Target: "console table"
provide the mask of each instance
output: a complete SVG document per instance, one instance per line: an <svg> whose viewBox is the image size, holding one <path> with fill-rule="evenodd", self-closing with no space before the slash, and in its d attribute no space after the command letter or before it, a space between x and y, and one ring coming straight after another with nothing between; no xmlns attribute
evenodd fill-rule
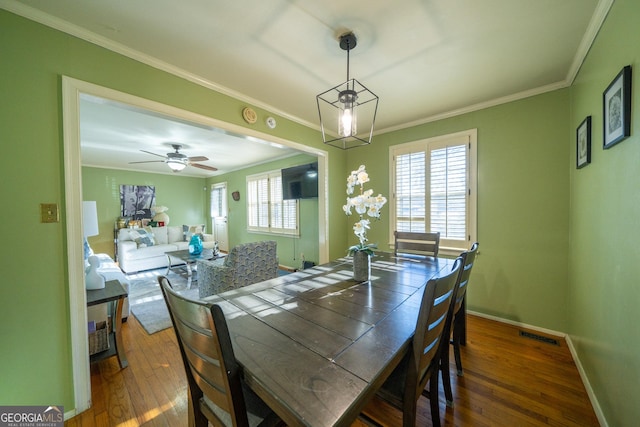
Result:
<svg viewBox="0 0 640 427"><path fill-rule="evenodd" d="M122 311L124 299L129 295L119 281L115 280L110 280L105 283L105 288L96 290L86 290L87 302L87 307L107 303L111 303L111 311L112 327L109 336L109 348L103 351L90 356L91 363L112 356L117 356L120 367L124 368L128 366L121 333L122 321Z"/></svg>

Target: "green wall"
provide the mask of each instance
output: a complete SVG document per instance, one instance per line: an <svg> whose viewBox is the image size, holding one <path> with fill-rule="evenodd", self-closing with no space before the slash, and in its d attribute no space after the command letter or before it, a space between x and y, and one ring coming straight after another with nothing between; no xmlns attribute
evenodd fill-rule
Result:
<svg viewBox="0 0 640 427"><path fill-rule="evenodd" d="M640 19L640 7L629 0L617 0L573 87L472 113L374 137L372 146L346 151L328 148L329 258L340 257L355 239L342 209L347 173L361 164L367 165L373 189L388 196L388 146L472 128L478 128L478 237L481 247L468 300L471 309L541 327L569 332L593 389L611 425L632 425L640 416L634 397L638 394L640 339L635 327L638 322L638 221L634 221L640 209L639 187L634 172L640 158L637 135L604 152L601 148L601 92L624 64L638 64L638 35L635 28ZM73 409L67 258L61 95L61 75L65 75L246 127L240 113L246 104L2 10L0 14L0 94L0 138L4 152L0 159L3 182L0 195L10 206L2 210L2 233L13 245L2 250L3 285L0 289L0 333L4 347L0 356L1 404L64 404L66 412ZM270 131L261 119L252 128L261 132L322 149L318 132L276 116L278 127ZM594 116L593 163L584 169L575 171L575 128L588 113ZM39 203L57 203L61 208L60 223L40 224ZM384 248L388 235L388 212L383 212L382 222L375 225L369 237ZM633 133L638 125L638 89L634 89ZM273 113L255 108L260 117Z"/></svg>
<svg viewBox="0 0 640 427"><path fill-rule="evenodd" d="M242 120L241 111L247 104L47 27L0 9L0 94L0 139L3 151L0 161L3 183L0 187L0 198L13 208L2 209L2 233L13 244L1 250L3 285L0 289L0 335L3 341L0 357L0 402L4 404L39 405L62 404L67 412L74 410L70 325L69 304L66 228L61 80L64 75L187 110L240 126L249 126ZM251 129L323 150L320 133L255 107L259 117L275 116L279 126L272 131L260 119ZM344 170L345 154L335 149L328 154L329 182L329 210L340 210L339 202L330 192L337 186L332 177ZM329 227L333 236L328 240L330 257L341 255L346 244L344 220L329 218ZM56 203L60 209L60 222L51 224L40 223L40 203Z"/></svg>
<svg viewBox="0 0 640 427"><path fill-rule="evenodd" d="M570 320L568 329L580 360L598 399L603 412L611 426L635 426L640 418L640 408L637 397L640 393L640 308L640 262L640 175L638 171L640 164L640 33L636 30L640 19L640 3L632 0L616 0L571 89L571 137L565 149L571 154L569 164L571 187L569 280L567 308ZM602 93L621 69L627 65L633 66L631 136L609 149L603 150L603 128ZM575 167L575 130L587 115L592 115L592 163L578 171Z"/></svg>
<svg viewBox="0 0 640 427"><path fill-rule="evenodd" d="M100 235L87 239L95 253L106 253L113 256L114 249L113 232L115 220L121 215L119 190L121 185L144 185L155 186L156 198L156 205L167 206L171 225L196 224L207 223L207 231L211 232L209 214L207 207L209 197L205 178L188 177L174 174L170 175L138 172L89 167L82 167L83 200L96 200L97 204Z"/></svg>
<svg viewBox="0 0 640 427"><path fill-rule="evenodd" d="M228 226L229 248L239 243L269 239L277 242L277 249L280 265L296 268L301 268L301 254L303 254L306 260L318 263L319 259L318 232L318 198L300 200L300 214L299 218L300 232L300 237L279 236L247 231L247 217L246 176L313 162L317 158L307 155L299 155L293 157L213 177L208 179L208 185L223 182L227 182ZM234 201L230 196L233 191L240 191L240 201Z"/></svg>
<svg viewBox="0 0 640 427"><path fill-rule="evenodd" d="M568 236L568 154L566 147L569 112L569 90L560 90L538 96L379 136L371 146L361 150L351 150L348 159L348 171L364 163L371 178L371 188L389 197L389 147L393 145L476 128L478 133L478 238L480 249L473 275L473 285L469 289L468 303L470 309L507 319L563 332L567 325L566 297ZM369 240L384 246L389 243L389 205L383 208L382 222L372 224ZM352 234L351 243L357 240Z"/></svg>

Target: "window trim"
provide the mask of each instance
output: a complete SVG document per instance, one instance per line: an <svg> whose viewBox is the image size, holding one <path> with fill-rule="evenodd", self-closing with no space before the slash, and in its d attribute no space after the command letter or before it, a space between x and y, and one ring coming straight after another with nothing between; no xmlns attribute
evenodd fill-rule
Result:
<svg viewBox="0 0 640 427"><path fill-rule="evenodd" d="M466 218L468 222L467 231L467 240L459 246L451 244L451 241L441 241L439 253L443 255L457 256L463 251L468 249L473 242L477 241L477 129L470 129L465 131L394 145L389 147L389 178L391 193L390 201L389 242L390 249L394 247L394 231L396 227L396 208L397 204L396 191L396 168L395 155L423 150L427 153L430 146L439 145L458 139L466 138L469 148L468 183L467 198L468 202Z"/></svg>
<svg viewBox="0 0 640 427"><path fill-rule="evenodd" d="M246 176L246 191L247 195L246 212L247 217L246 222L246 226L247 232L274 235L299 237L300 233L300 225L299 204L299 200L292 200L295 204L295 228L281 228L272 226L272 206L271 193L272 195L271 183L272 179L276 177L282 179L281 174L281 170L278 169L259 173ZM249 187L251 182L260 180L267 179L267 198L268 226L250 226L251 208L251 193ZM284 204L285 200L278 202Z"/></svg>

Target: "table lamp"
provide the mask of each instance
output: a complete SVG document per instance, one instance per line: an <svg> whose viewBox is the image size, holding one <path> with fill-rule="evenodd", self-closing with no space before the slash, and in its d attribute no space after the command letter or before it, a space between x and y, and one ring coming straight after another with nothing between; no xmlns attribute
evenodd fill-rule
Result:
<svg viewBox="0 0 640 427"><path fill-rule="evenodd" d="M99 234L97 211L96 201L83 201L83 224L84 246L84 258L90 264L86 271L85 284L87 289L92 290L105 288L105 279L99 274L97 270L100 265L100 261L98 257L94 256L88 242L87 237L94 236Z"/></svg>

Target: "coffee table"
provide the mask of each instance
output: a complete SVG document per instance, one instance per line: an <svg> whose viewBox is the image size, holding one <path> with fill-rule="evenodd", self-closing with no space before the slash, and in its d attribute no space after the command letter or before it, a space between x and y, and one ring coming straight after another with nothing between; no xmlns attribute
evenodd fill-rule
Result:
<svg viewBox="0 0 640 427"><path fill-rule="evenodd" d="M199 260L214 260L223 257L223 254L214 255L212 249L203 249L202 253L197 255L190 254L188 250L182 250L166 252L165 254L168 259L168 267L165 275L168 275L174 265L175 259L179 260L178 266L186 265L188 277L188 283L190 288L193 273L191 266Z"/></svg>

